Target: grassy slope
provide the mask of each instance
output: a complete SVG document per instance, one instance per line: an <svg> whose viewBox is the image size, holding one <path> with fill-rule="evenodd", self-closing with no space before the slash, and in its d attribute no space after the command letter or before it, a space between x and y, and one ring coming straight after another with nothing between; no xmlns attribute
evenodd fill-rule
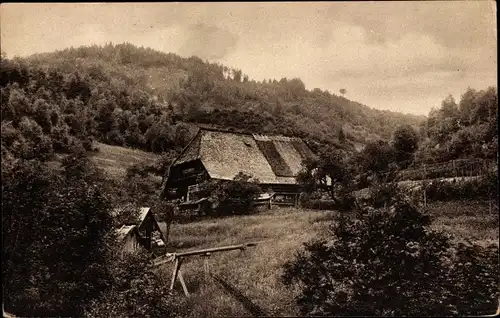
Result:
<svg viewBox="0 0 500 318"><path fill-rule="evenodd" d="M203 258L191 257L182 265L183 275L189 290L192 294L191 298L186 300L189 307L193 309L192 317L227 316L248 316L259 312L269 316L287 316L299 314L293 298L299 291L284 286L280 281L283 263L293 258L294 253L302 248L302 243L314 238L329 237L328 225L335 215L334 211L318 211L289 208L275 209L255 215L206 220L185 224L176 224L172 225L171 242L180 251L244 243L254 241L262 241L256 247L252 247L243 252L233 251L214 254L209 258L210 273L222 277L224 282L232 286L224 287L212 278L204 284ZM455 242L469 239L479 244L498 243L498 206L493 206L493 213L489 214L488 202L447 202L429 204L428 211L435 216L432 228L453 234ZM166 277L171 277L172 264L165 264L161 269ZM178 284L175 289L183 291Z"/></svg>
<svg viewBox="0 0 500 318"><path fill-rule="evenodd" d="M155 162L159 156L156 154L139 150L109 145L101 143L96 143L95 145L100 151L91 154L92 161L95 162L98 167L102 169L110 176L117 179L121 179L125 177L127 168L135 164L140 163L150 164ZM161 177L154 176L160 181L161 181Z"/></svg>
<svg viewBox="0 0 500 318"><path fill-rule="evenodd" d="M242 252L238 250L213 254L209 259L210 273L221 277L230 287L225 288L211 277L209 283L203 283L204 275L203 265L205 261L200 257L191 257L182 265L183 275L189 290L194 294L188 301L188 306L194 310L193 317L212 316L247 316L252 314L252 306L258 307L265 315L298 315L293 301L296 290L284 287L279 279L283 263L292 258L295 252L301 248L302 244L316 237L326 236L328 232L328 222L336 212L329 211L315 211L290 208L277 208L256 215L224 218L216 220L205 220L197 222L172 226L171 240L174 245L181 246L180 250L213 247L260 241L258 245ZM165 264L162 269L170 278L172 268L172 264ZM237 300L239 294L241 300Z"/></svg>

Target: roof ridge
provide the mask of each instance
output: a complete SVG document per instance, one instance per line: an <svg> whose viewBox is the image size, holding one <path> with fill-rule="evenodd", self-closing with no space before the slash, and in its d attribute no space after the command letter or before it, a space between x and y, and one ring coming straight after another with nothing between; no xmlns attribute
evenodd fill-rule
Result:
<svg viewBox="0 0 500 318"><path fill-rule="evenodd" d="M253 133L241 131L234 131L227 129L202 126L200 124L199 129L199 131L210 131L226 133L245 135L253 136L255 140L258 140L258 138L267 139L268 141L275 140L285 141L302 140L300 137L292 136L288 136L281 134L267 134ZM232 128L235 129L239 129L237 128Z"/></svg>
<svg viewBox="0 0 500 318"><path fill-rule="evenodd" d="M282 135L270 135L256 134L252 134L255 140L260 141L297 141L302 140L301 138L297 137L293 137Z"/></svg>
<svg viewBox="0 0 500 318"><path fill-rule="evenodd" d="M181 152L175 159L171 164L172 167L182 156L196 139L198 136L202 131L202 129L200 128L193 138L189 141L187 145L185 146Z"/></svg>
<svg viewBox="0 0 500 318"><path fill-rule="evenodd" d="M219 128L215 128L209 127L199 126L199 131L210 131L226 133L238 134L247 135L252 135L251 133L240 131L232 131L228 129Z"/></svg>

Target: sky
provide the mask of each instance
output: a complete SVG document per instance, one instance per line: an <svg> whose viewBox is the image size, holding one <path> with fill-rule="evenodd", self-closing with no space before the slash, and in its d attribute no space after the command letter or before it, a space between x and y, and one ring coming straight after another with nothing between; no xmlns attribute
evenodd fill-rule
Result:
<svg viewBox="0 0 500 318"><path fill-rule="evenodd" d="M483 89L497 85L497 45L496 2L487 0L465 1L298 2L206 3L30 3L2 3L0 7L1 49L10 57L57 50L72 46L126 42L188 57L194 55L209 61L240 69L252 79L259 81L265 79L300 78L308 89L320 88L339 95L339 88L347 89L346 97L374 108L424 115L433 107L438 108L443 100L451 93L458 102L467 88Z"/></svg>

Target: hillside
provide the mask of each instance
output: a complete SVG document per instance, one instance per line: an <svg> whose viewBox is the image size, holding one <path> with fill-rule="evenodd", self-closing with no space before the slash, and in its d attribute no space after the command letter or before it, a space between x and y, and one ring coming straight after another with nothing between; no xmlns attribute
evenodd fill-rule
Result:
<svg viewBox="0 0 500 318"><path fill-rule="evenodd" d="M426 118L422 116L405 115L393 112L376 110L334 94L316 89L308 91L300 79L275 79L259 82L249 79L242 71L214 63L205 62L196 57L184 58L171 53L167 54L147 48L140 48L130 44L108 45L102 47L96 46L73 48L46 54L37 54L25 59L31 66L36 66L46 70L56 69L65 74L79 73L82 78L89 82L95 83L97 87L110 86L120 91L126 91L133 95L141 95L166 109L170 107L175 119L183 122L209 124L244 129L251 132L277 133L298 135L339 144L339 135L341 130L349 142L364 143L373 139L389 139L395 128L402 123L416 127ZM94 88L90 87L90 95L97 93ZM125 109L119 102L118 107Z"/></svg>

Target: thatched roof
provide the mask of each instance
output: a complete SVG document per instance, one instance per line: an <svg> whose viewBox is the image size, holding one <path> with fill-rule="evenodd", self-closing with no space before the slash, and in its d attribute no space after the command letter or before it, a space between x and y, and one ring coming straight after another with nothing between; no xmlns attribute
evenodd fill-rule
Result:
<svg viewBox="0 0 500 318"><path fill-rule="evenodd" d="M141 206L140 211L138 216L139 228L143 222L148 214L150 210L150 208L148 207L142 207Z"/></svg>
<svg viewBox="0 0 500 318"><path fill-rule="evenodd" d="M201 160L210 177L214 179L232 180L240 171L255 178L262 184L296 184L295 178L298 174L302 166L302 161L307 157L312 155L311 151L301 139L281 136L275 136L255 135L202 128L180 155L173 163L173 167L194 160Z"/></svg>
<svg viewBox="0 0 500 318"><path fill-rule="evenodd" d="M121 228L116 230L117 238L120 241L124 239L133 231L136 229L136 225L123 225Z"/></svg>

